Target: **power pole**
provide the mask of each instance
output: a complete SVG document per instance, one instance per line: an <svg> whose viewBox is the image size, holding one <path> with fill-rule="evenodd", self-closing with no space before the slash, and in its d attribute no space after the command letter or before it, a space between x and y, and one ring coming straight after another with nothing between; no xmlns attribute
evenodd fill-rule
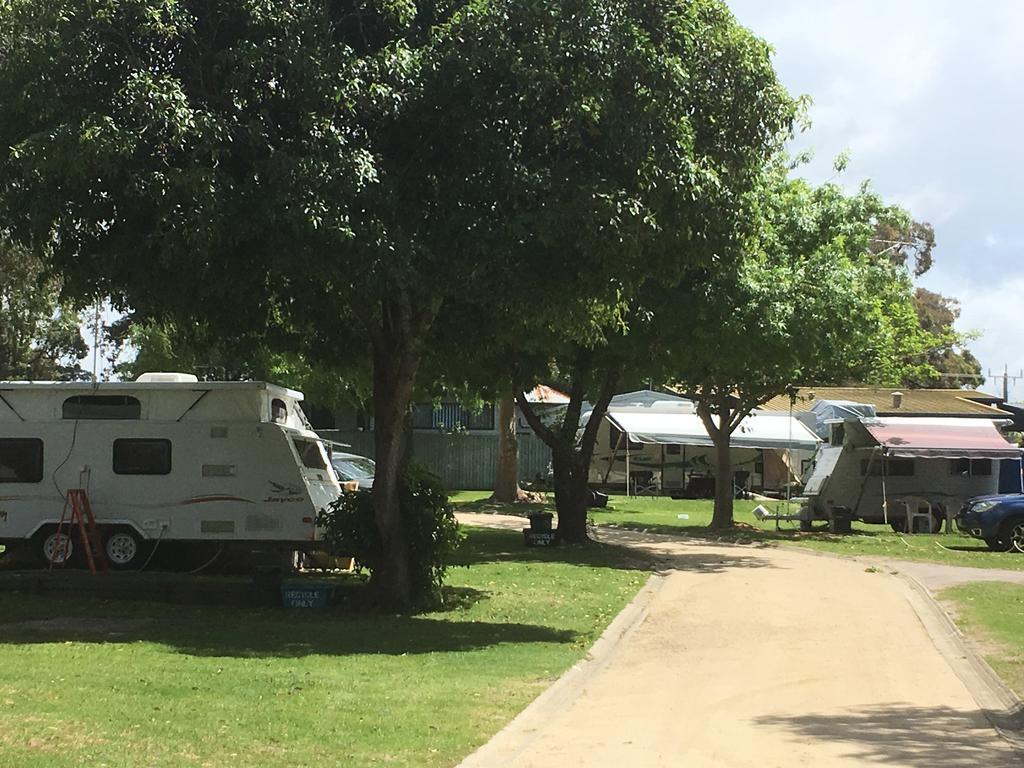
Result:
<svg viewBox="0 0 1024 768"><path fill-rule="evenodd" d="M1015 383L1024 379L1024 370L1019 371L1017 375L1012 375L1008 374L1008 365L1004 364L1004 372L1001 374L993 374L990 368L987 377L991 379L1002 379L1002 397L1004 401L1008 401L1009 383L1011 380Z"/></svg>

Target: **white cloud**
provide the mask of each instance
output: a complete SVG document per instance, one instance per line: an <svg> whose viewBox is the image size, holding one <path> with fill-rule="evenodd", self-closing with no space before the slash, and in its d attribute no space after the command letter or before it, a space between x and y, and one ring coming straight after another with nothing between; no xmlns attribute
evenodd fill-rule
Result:
<svg viewBox="0 0 1024 768"><path fill-rule="evenodd" d="M986 246L992 249L1006 251L1024 251L1024 236L1017 235L1013 236L1007 236L993 232L988 232L983 239Z"/></svg>
<svg viewBox="0 0 1024 768"><path fill-rule="evenodd" d="M946 190L940 182L933 181L919 188L902 192L892 192L887 196L910 212L915 219L927 221L934 226L939 226L949 221L960 211L964 201L964 195Z"/></svg>

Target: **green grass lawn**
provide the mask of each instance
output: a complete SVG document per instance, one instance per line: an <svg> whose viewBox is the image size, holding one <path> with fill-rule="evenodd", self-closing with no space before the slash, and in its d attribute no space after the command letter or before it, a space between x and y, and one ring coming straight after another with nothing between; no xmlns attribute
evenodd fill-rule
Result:
<svg viewBox="0 0 1024 768"><path fill-rule="evenodd" d="M485 741L581 656L648 577L647 567L616 547L524 549L519 534L473 529L458 555L461 565L449 571L454 605L449 610L404 617L361 613L337 607L325 611L191 607L93 599L84 601L14 593L0 593L0 765L5 768L123 766L452 766Z"/></svg>
<svg viewBox="0 0 1024 768"><path fill-rule="evenodd" d="M1020 696L1024 696L1024 586L1005 583L972 583L949 588L940 594L940 599L950 605L958 626L978 644L986 660L1003 681Z"/></svg>
<svg viewBox="0 0 1024 768"><path fill-rule="evenodd" d="M738 525L732 532L711 532L707 528L712 516L713 503L709 500L674 500L664 497L610 496L607 509L593 508L589 513L594 523L684 536L709 537L741 543L761 542L792 545L840 555L873 556L896 559L933 562L970 567L1024 570L1024 554L990 552L982 541L959 534L897 534L885 526L854 522L852 534L836 535L825 531L801 532L795 522L781 522L777 528L773 521L758 522L751 512L758 502L736 499L734 517ZM487 501L490 492L462 491L451 496L458 509L523 514L541 509L553 510L553 496L547 505L497 505ZM785 502L762 502L771 511L785 511Z"/></svg>

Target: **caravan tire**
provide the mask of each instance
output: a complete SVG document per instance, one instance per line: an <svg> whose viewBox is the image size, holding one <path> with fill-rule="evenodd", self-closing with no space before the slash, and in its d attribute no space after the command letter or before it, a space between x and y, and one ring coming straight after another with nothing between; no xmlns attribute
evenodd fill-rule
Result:
<svg viewBox="0 0 1024 768"><path fill-rule="evenodd" d="M126 569L137 568L142 560L143 543L141 537L134 531L129 528L114 529L105 539L105 553L112 568L117 569Z"/></svg>
<svg viewBox="0 0 1024 768"><path fill-rule="evenodd" d="M75 556L75 548L73 540L68 531L58 533L56 529L51 528L43 530L37 537L37 550L46 566L63 566L69 564Z"/></svg>

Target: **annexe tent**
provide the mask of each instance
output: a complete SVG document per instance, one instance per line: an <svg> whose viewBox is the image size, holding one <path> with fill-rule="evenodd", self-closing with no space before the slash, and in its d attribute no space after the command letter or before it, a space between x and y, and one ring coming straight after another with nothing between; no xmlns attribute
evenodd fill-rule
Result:
<svg viewBox="0 0 1024 768"><path fill-rule="evenodd" d="M617 409L609 408L606 418L627 435L629 441L647 444L677 444L710 447L714 445L700 417L694 413ZM820 442L819 438L797 419L781 414L756 412L742 420L730 438L730 446L736 448L814 450Z"/></svg>
<svg viewBox="0 0 1024 768"><path fill-rule="evenodd" d="M642 391L618 396L610 404L604 420L620 435L609 447L608 465L601 473L606 482L617 457L625 459L625 477L630 479L633 460L639 459L637 446L675 446L705 448L713 447L713 443L691 400L660 393ZM755 412L743 420L731 436L730 448L773 451L778 455L785 453L785 466L792 467L792 451L814 453L821 440L798 419L783 413ZM662 457L662 475L666 471ZM624 449L624 457L618 453Z"/></svg>

